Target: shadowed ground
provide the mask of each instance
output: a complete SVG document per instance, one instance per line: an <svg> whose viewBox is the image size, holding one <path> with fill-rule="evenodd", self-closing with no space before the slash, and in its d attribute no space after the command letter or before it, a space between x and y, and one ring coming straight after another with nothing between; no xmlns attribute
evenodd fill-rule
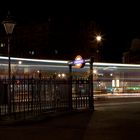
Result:
<svg viewBox="0 0 140 140"><path fill-rule="evenodd" d="M27 121L29 122L22 122L14 124L0 126L0 140L10 140L8 139L17 140L27 140L31 139L36 140L125 140L140 139L140 105L139 98L131 100L131 98L130 98L126 102L126 98L123 102L122 98L120 104L119 100L111 102L111 98L110 100L100 104L101 103L96 103L95 106L95 110L94 112L90 111L83 111L68 113L61 115L52 116L48 117L41 121L33 122ZM129 100L131 101L133 102L129 102Z"/></svg>

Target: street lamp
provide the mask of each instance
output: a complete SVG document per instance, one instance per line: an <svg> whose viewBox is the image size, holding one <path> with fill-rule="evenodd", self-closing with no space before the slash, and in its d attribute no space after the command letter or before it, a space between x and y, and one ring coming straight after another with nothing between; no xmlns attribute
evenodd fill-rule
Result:
<svg viewBox="0 0 140 140"><path fill-rule="evenodd" d="M14 22L9 14L9 13L8 11L8 16L6 18L2 23L4 27L8 38L8 43L7 41L8 45L7 43L8 49L8 80L9 94L9 99L10 97L9 101L11 98L11 87L10 89L11 81L11 67L10 52L10 36L12 35L13 31L14 28L16 23ZM9 110L11 113L11 103L9 106ZM11 102L10 100L9 104Z"/></svg>
<svg viewBox="0 0 140 140"><path fill-rule="evenodd" d="M96 39L99 43L100 42L102 38L99 34L98 36L97 34Z"/></svg>
<svg viewBox="0 0 140 140"><path fill-rule="evenodd" d="M97 61L99 61L99 51L100 53L99 48L99 43L100 43L102 39L101 35L97 35L96 37L97 45L97 52L96 50L97 54Z"/></svg>

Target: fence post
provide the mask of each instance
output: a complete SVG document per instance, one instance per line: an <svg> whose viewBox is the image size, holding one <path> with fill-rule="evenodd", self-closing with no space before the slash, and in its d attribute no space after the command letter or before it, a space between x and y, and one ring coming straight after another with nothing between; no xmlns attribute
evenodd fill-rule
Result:
<svg viewBox="0 0 140 140"><path fill-rule="evenodd" d="M69 82L69 110L72 110L72 64L69 64L69 80L68 78Z"/></svg>
<svg viewBox="0 0 140 140"><path fill-rule="evenodd" d="M94 99L94 94L93 89L94 91L93 84L93 66L94 58L92 55L90 58L90 90L89 103L89 108L93 110L94 110L94 100L93 97Z"/></svg>

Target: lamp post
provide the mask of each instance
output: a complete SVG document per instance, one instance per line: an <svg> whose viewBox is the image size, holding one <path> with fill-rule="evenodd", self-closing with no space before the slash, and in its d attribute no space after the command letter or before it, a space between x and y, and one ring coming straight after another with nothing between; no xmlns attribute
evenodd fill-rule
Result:
<svg viewBox="0 0 140 140"><path fill-rule="evenodd" d="M8 11L8 16L6 18L2 23L5 29L8 39L7 45L8 49L8 92L9 90L8 94L9 93L8 97L8 101L9 105L8 108L8 112L11 113L11 66L10 51L10 38L13 32L13 30L15 26L16 23L14 22L9 14L9 13Z"/></svg>
<svg viewBox="0 0 140 140"><path fill-rule="evenodd" d="M99 35L96 36L97 46L97 52L96 50L97 54L97 60L99 63L99 52L100 54L99 47L99 43L100 43L102 39L103 38Z"/></svg>

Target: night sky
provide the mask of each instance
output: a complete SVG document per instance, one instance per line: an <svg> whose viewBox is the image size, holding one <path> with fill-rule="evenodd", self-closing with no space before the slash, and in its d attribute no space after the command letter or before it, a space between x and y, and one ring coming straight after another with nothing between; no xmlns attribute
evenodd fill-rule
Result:
<svg viewBox="0 0 140 140"><path fill-rule="evenodd" d="M128 3L119 3L111 2L113 3L94 2L92 1L91 3L85 2L74 3L62 2L57 3L53 1L51 2L46 1L46 3L37 2L32 4L26 3L18 3L12 6L9 4L7 7L6 4L0 7L0 21L6 16L8 10L10 10L12 15L16 18L18 24L25 24L31 21L36 22L41 22L48 21L49 17L51 19L51 23L55 31L59 36L57 42L56 50L65 50L65 53L67 53L68 48L73 46L73 48L79 48L82 52L82 47L75 45L80 45L76 43L77 37L75 34L80 31L81 25L85 25L93 21L99 25L101 35L103 35L103 40L102 44L103 50L103 56L106 62L122 62L122 53L129 50L131 43L132 39L140 37L140 24L139 15L140 11L137 3L132 2ZM69 42L67 47L65 42ZM67 35L69 39L66 38Z"/></svg>

